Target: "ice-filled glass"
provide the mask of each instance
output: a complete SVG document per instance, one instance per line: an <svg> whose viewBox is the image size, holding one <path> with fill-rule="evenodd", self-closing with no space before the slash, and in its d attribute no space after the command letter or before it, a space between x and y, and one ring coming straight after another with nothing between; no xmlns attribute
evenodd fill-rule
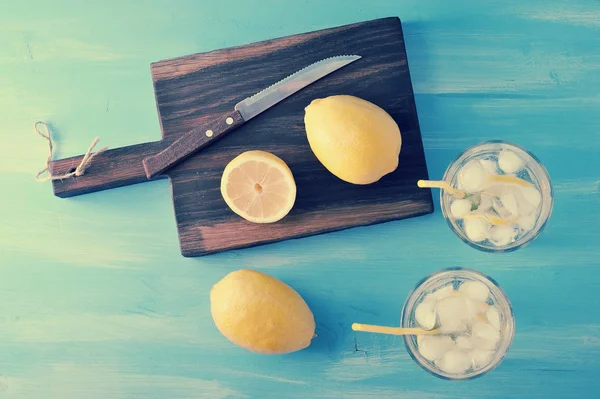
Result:
<svg viewBox="0 0 600 399"><path fill-rule="evenodd" d="M515 250L528 244L541 233L551 215L553 204L553 192L549 176L545 168L534 155L517 145L501 141L492 141L479 144L464 151L446 170L443 180L451 186L467 194L463 199L444 190L440 194L442 212L452 230L466 243L480 250L491 252L506 252Z"/></svg>
<svg viewBox="0 0 600 399"><path fill-rule="evenodd" d="M411 357L425 370L441 378L459 380L474 378L492 370L501 362L512 342L515 329L515 323L511 305L505 293L494 280L475 270L459 268L450 268L433 273L420 281L409 295L402 310L401 326L405 328L419 328L427 330L439 329L440 333L433 335L405 335L404 339L406 347Z"/></svg>

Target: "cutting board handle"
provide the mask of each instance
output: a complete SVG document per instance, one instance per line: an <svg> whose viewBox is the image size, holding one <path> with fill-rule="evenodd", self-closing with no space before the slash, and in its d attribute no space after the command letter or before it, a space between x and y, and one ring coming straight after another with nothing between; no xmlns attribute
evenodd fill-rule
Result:
<svg viewBox="0 0 600 399"><path fill-rule="evenodd" d="M148 181L142 162L144 158L155 154L165 149L169 143L162 141L153 142L106 150L96 157L82 176L53 181L53 189L56 196L64 198ZM53 175L58 175L68 173L79 165L84 155L80 155L75 157L57 160L50 163L50 169ZM167 177L166 175L158 175L154 180Z"/></svg>

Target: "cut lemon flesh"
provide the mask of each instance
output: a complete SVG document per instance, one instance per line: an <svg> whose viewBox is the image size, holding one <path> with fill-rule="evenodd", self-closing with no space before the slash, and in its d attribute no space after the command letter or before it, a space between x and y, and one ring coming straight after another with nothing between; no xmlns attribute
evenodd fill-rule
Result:
<svg viewBox="0 0 600 399"><path fill-rule="evenodd" d="M228 206L237 214L250 222L259 223L270 223L278 221L288 214L294 204L296 196L296 185L291 171L285 162L276 156L268 152L255 150L242 153L231 161L224 170L221 181L221 193Z"/></svg>

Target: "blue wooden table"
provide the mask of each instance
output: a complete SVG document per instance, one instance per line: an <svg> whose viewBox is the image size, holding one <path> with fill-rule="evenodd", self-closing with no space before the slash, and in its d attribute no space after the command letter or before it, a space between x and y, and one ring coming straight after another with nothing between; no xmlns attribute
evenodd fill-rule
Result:
<svg viewBox="0 0 600 399"><path fill-rule="evenodd" d="M4 0L0 6L0 382L0 398L48 398L212 398L597 398L600 394L600 26L600 2L591 0L501 1L392 0L130 1ZM385 16L401 17L431 177L440 177L451 159L464 148L483 140L502 139L520 144L536 154L548 167L555 189L555 211L543 235L530 246L511 254L485 254L462 244L447 227L436 203L436 212L429 216L195 259L181 258L167 180L63 200L53 197L50 185L33 181L34 172L43 167L47 149L45 142L33 133L33 122L42 119L54 125L59 158L82 153L96 135L111 148L159 139L160 133L149 70L152 61ZM501 366L482 378L465 382L446 382L425 373L408 357L400 338L351 332L351 322L397 325L403 300L416 282L428 273L450 266L473 267L493 277L504 287L514 305L517 327L513 346ZM318 337L307 350L278 358L256 355L230 344L213 326L209 306L209 288L227 273L240 268L255 268L281 279L302 293L316 316Z"/></svg>

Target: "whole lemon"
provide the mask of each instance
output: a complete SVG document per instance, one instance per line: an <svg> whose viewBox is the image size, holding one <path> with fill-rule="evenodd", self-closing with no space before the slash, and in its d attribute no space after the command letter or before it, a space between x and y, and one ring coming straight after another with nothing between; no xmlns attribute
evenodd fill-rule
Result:
<svg viewBox="0 0 600 399"><path fill-rule="evenodd" d="M306 303L296 291L276 278L253 270L243 269L230 273L213 286L210 295L212 317L219 331L233 343L253 352L264 354L283 354L298 351L309 346L314 335L315 323L313 315Z"/></svg>
<svg viewBox="0 0 600 399"><path fill-rule="evenodd" d="M385 175L394 171L398 165L402 140L399 127L390 115L375 104L353 96L345 95L338 95L320 99L315 99L305 109L305 126L310 147L318 159L329 171L342 180L355 184L368 184L376 182Z"/></svg>

